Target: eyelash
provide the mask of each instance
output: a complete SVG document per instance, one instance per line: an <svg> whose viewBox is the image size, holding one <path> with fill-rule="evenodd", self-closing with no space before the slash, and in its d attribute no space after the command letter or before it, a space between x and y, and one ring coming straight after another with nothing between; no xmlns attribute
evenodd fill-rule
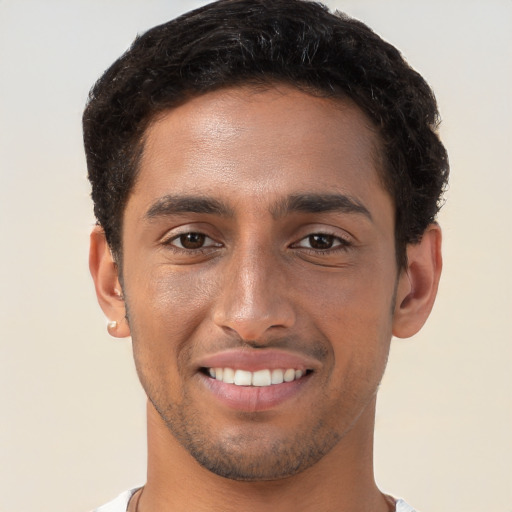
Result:
<svg viewBox="0 0 512 512"><path fill-rule="evenodd" d="M326 232L315 232L309 234L290 246L292 249L299 248L311 255L329 255L346 251L353 245L350 241L345 238ZM163 245L167 246L174 251L187 254L202 254L208 251L222 247L222 244L215 242L212 238L201 232L189 231L175 235L168 239L163 241ZM172 243L187 235L197 235L214 242L206 246L202 245L201 247L193 248L178 247ZM332 242L338 244L334 246L322 249L311 247L305 247L298 244L309 239L316 236L332 238Z"/></svg>
<svg viewBox="0 0 512 512"><path fill-rule="evenodd" d="M201 254L208 250L220 248L222 244L215 242L212 238L205 234L201 232L197 231L189 231L177 234L163 241L163 245L167 246L176 252L185 253ZM178 247L172 243L188 235L196 235L204 237L206 240L210 240L212 243L206 246L202 246L197 248L192 248Z"/></svg>
<svg viewBox="0 0 512 512"><path fill-rule="evenodd" d="M339 252L343 252L348 250L352 246L352 242L343 237L335 235L331 233L325 232L316 232L308 235L299 240L298 242L292 245L292 248L298 247L305 251L309 254L318 255L330 255L335 254ZM331 247L322 249L311 247L305 247L298 244L309 239L316 236L317 237L325 237L332 238L332 243L336 243L338 244Z"/></svg>

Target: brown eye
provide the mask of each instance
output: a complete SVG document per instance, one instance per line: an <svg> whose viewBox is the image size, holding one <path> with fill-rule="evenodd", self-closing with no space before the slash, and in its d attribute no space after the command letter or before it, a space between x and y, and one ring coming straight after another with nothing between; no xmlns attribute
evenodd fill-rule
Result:
<svg viewBox="0 0 512 512"><path fill-rule="evenodd" d="M181 248L192 250L197 249L203 247L207 238L205 234L199 233L185 233L173 240L174 244Z"/></svg>
<svg viewBox="0 0 512 512"><path fill-rule="evenodd" d="M308 237L308 241L311 248L320 250L324 249L328 249L332 248L336 237L326 234L313 234Z"/></svg>
<svg viewBox="0 0 512 512"><path fill-rule="evenodd" d="M175 253L183 257L194 258L208 255L212 256L216 253L218 249L222 248L223 244L213 239L204 233L191 231L187 232L185 231L180 234L176 234L174 237L162 240L162 244Z"/></svg>
<svg viewBox="0 0 512 512"><path fill-rule="evenodd" d="M331 249L345 249L351 246L351 243L343 238L326 233L312 233L294 244L294 247L308 249L316 251L325 251L327 255Z"/></svg>

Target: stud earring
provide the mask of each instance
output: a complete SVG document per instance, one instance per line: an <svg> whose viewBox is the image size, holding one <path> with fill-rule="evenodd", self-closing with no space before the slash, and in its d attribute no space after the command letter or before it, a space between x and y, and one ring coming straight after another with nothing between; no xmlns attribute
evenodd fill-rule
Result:
<svg viewBox="0 0 512 512"><path fill-rule="evenodd" d="M107 330L109 331L114 330L116 329L118 324L117 321L113 320L115 321L109 321L107 324Z"/></svg>

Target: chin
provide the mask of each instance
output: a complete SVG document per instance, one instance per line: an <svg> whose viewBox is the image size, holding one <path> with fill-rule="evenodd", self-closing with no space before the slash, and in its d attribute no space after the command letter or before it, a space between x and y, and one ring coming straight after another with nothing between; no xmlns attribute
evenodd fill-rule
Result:
<svg viewBox="0 0 512 512"><path fill-rule="evenodd" d="M192 425L178 415L163 419L172 435L191 456L202 466L211 472L221 477L238 481L255 482L285 479L303 471L315 464L334 448L341 437L335 430L322 424L310 425L305 429L294 433L278 431L275 427L266 427L256 423L234 431L222 431L212 429L200 421L195 421Z"/></svg>

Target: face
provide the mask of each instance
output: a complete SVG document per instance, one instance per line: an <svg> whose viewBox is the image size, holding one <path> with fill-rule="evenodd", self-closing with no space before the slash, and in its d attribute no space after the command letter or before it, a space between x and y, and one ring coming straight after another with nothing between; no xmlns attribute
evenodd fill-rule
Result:
<svg viewBox="0 0 512 512"><path fill-rule="evenodd" d="M222 476L245 480L265 480L285 477L306 469L346 442L348 432L368 427L368 414L385 367L392 330L394 297L397 284L393 202L379 180L376 164L376 137L363 113L351 103L317 98L284 86L261 91L243 87L205 94L159 117L148 130L138 178L125 209L123 234L123 288L138 374L148 396L173 438L205 467Z"/></svg>

